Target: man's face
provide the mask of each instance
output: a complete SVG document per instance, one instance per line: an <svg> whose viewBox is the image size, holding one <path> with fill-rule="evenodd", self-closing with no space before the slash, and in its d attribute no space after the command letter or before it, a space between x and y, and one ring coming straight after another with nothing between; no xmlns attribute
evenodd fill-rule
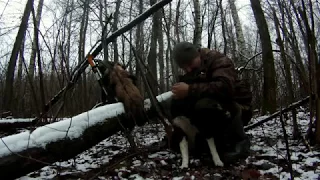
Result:
<svg viewBox="0 0 320 180"><path fill-rule="evenodd" d="M201 60L199 55L198 57L194 58L191 62L190 64L186 65L183 67L181 68L187 73L188 73L194 70L195 69L199 68L201 65Z"/></svg>

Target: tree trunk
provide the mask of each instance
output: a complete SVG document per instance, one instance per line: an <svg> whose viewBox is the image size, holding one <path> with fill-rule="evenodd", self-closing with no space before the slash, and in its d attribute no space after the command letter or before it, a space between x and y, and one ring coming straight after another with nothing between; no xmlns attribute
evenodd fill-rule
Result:
<svg viewBox="0 0 320 180"><path fill-rule="evenodd" d="M314 15L311 1L308 2L309 4L310 17L308 17L307 14L307 7L306 9L304 0L301 1L302 6L302 10L299 6L299 12L302 20L303 20L305 27L306 31L307 43L307 50L309 62L309 72L310 92L315 95L315 99L310 101L310 125L309 132L312 131L313 117L314 115L315 117L315 124L316 128L315 133L315 138L317 143L320 144L320 104L319 77L320 73L319 71L320 63L318 59L317 60L316 41L314 25ZM309 18L310 18L310 22L309 23Z"/></svg>
<svg viewBox="0 0 320 180"><path fill-rule="evenodd" d="M22 114L19 113L23 113L24 106L23 99L21 97L22 92L24 92L21 90L26 88L23 88L23 84L25 84L26 83L22 83L23 63L25 43L25 37L23 37L23 42L22 40L21 48L19 53L18 70L17 78L16 83L16 89L19 90L15 92L15 101L18 103L15 110L17 111L12 113L16 114L19 117L21 117Z"/></svg>
<svg viewBox="0 0 320 180"><path fill-rule="evenodd" d="M82 62L84 57L85 57L85 52L86 34L88 22L89 6L89 0L85 0L83 6L83 15L81 21L79 34L80 34L79 40L78 53L78 63L80 63ZM79 108L80 112L85 110L83 105L86 104L86 99L87 101L86 94L86 76L84 72L79 80L79 86L80 84L79 92L78 96L83 98L78 99L81 101L79 102L78 102L80 107Z"/></svg>
<svg viewBox="0 0 320 180"><path fill-rule="evenodd" d="M24 51L25 37L23 37L23 38L20 51L19 54L18 68L17 81L17 85L20 86L21 84L22 76L23 68L22 63L23 65Z"/></svg>
<svg viewBox="0 0 320 180"><path fill-rule="evenodd" d="M150 73L149 71L147 77L149 78L149 82L151 82L151 86L153 93L153 94L157 95L158 94L157 87L158 76L157 66L157 43L159 35L158 34L159 24L160 26L159 22L160 18L161 17L159 13L161 11L158 11L153 14L152 23L152 28L151 33L152 33L151 37L150 48L148 56L148 65L151 71ZM151 6L155 4L156 2L156 0L150 0L150 4Z"/></svg>
<svg viewBox="0 0 320 180"><path fill-rule="evenodd" d="M35 70L35 64L37 49L36 40L36 36L38 36L38 32L35 32L33 36L32 47L32 49L30 59L30 63L28 69L29 75L33 82ZM37 9L36 20L36 28L39 29L41 17L43 5L44 0L39 0Z"/></svg>
<svg viewBox="0 0 320 180"><path fill-rule="evenodd" d="M194 31L193 44L200 48L201 47L201 43L202 37L201 39L202 32L201 19L200 2L199 0L193 0L194 6L194 19L195 27Z"/></svg>
<svg viewBox="0 0 320 180"><path fill-rule="evenodd" d="M276 14L276 12L274 8L273 10L273 14L275 26L277 37L277 43L280 49L281 57L284 66L286 85L287 89L288 97L287 97L290 104L294 102L295 102L294 91L293 92L292 75L290 69L290 65L287 59L283 42L281 38L280 28L279 27L280 23ZM294 109L292 110L293 130L293 135L294 139L298 139L300 136L299 129L296 116L297 114L296 109Z"/></svg>
<svg viewBox="0 0 320 180"><path fill-rule="evenodd" d="M159 19L158 18L159 28L157 29L158 33L157 32L158 36L159 52L158 54L159 60L158 62L159 66L159 70L160 80L159 78L160 84L159 82L160 89L160 93L162 93L166 90L164 90L165 86L164 79L165 70L164 59L164 42L163 38L164 38L163 34L162 19L163 16L162 11L159 11Z"/></svg>
<svg viewBox="0 0 320 180"><path fill-rule="evenodd" d="M12 111L13 109L12 105L13 93L14 76L17 59L25 34L25 33L27 29L29 17L33 6L33 0L28 0L26 4L19 28L13 48L11 54L8 67L6 74L5 87L3 101L4 111Z"/></svg>
<svg viewBox="0 0 320 180"><path fill-rule="evenodd" d="M180 27L179 23L180 13L181 0L178 0L176 8L175 24L175 32L176 42L179 43L180 41L180 35L179 31Z"/></svg>
<svg viewBox="0 0 320 180"><path fill-rule="evenodd" d="M260 0L250 0L253 12L256 22L258 29L259 34L262 48L262 58L264 71L263 92L263 97L262 114L266 114L268 112L273 114L276 110L276 85L275 74L276 76L274 61L270 36L267 23L260 2Z"/></svg>
<svg viewBox="0 0 320 180"><path fill-rule="evenodd" d="M227 52L227 46L228 46L226 34L226 27L225 22L226 22L223 8L222 4L219 6L220 8L221 24L221 28L223 37L223 44L224 42L223 48L224 46L223 50L223 54L225 54L226 56Z"/></svg>
<svg viewBox="0 0 320 180"><path fill-rule="evenodd" d="M320 56L319 54L318 60L315 62L317 63L316 66L316 77L318 77L316 81L316 89L317 87L316 92L316 139L318 144L320 144L320 77L319 79L320 75Z"/></svg>
<svg viewBox="0 0 320 180"><path fill-rule="evenodd" d="M68 29L68 34L66 46L65 48L67 52L66 53L66 67L65 67L67 71L68 77L68 79L72 78L70 76L70 57L71 41L71 28L72 22L73 12L72 10L69 14ZM74 4L74 0L71 0L71 1L70 7L69 4L68 2L68 7L73 8Z"/></svg>
<svg viewBox="0 0 320 180"><path fill-rule="evenodd" d="M115 31L118 29L117 27L119 19L120 7L120 5L122 1L121 0L117 0L116 5L116 7L114 15L114 21L112 25L112 30ZM117 38L114 38L116 39L112 42L114 49L113 49L114 51L114 62L119 62L119 55L118 51Z"/></svg>
<svg viewBox="0 0 320 180"><path fill-rule="evenodd" d="M244 37L242 29L241 24L238 13L235 3L235 0L229 0L230 10L231 8L231 13L233 20L234 26L236 31L237 45L238 48L237 48L239 53L245 56L246 57L248 57L247 54L246 46ZM239 55L238 56L238 64L239 66L243 66L244 65L246 61L243 56Z"/></svg>
<svg viewBox="0 0 320 180"><path fill-rule="evenodd" d="M300 30L302 37L305 47L306 51L308 51L308 47L307 36L304 28L303 27L303 18L302 20L299 16L298 8L295 6L294 2L295 4L294 0L289 0L290 5L291 3L292 9L296 17L296 21L298 24L298 26ZM301 1L296 1L299 2Z"/></svg>
<svg viewBox="0 0 320 180"><path fill-rule="evenodd" d="M214 40L215 40L215 27L216 27L215 25L218 15L220 7L221 5L222 7L222 0L218 0L214 1L216 2L216 7L214 16L212 13L212 18L207 18L209 19L208 22L208 43L207 47L210 49L211 48L212 40L212 36L214 36ZM210 2L209 1L211 0L208 0L207 5L210 6L211 6ZM216 41L214 41L215 44L214 48L217 49L216 45ZM208 13L210 12L208 6Z"/></svg>
<svg viewBox="0 0 320 180"><path fill-rule="evenodd" d="M131 22L132 18L132 14L133 4L135 2L131 1L130 4L130 8L129 12L130 12L129 22ZM129 70L130 74L133 74L133 62L131 61L131 63L129 65ZM129 41L132 42L132 36L133 30L131 29L129 33ZM129 51L129 60L130 60L133 58L132 51Z"/></svg>
<svg viewBox="0 0 320 180"><path fill-rule="evenodd" d="M106 0L102 1L103 0L99 1L99 19L100 25L102 29L102 37L105 37L107 33L108 28L108 24L106 24L108 19L107 8ZM102 44L103 56L104 62L107 62L108 60L108 44L105 43L105 38L102 39ZM105 28L105 29L102 28L106 27ZM105 7L105 11L104 9Z"/></svg>
<svg viewBox="0 0 320 180"><path fill-rule="evenodd" d="M309 85L308 78L305 67L303 64L301 54L300 55L299 43L297 39L292 18L290 15L292 15L289 9L285 4L283 9L286 11L282 11L283 14L287 14L289 16L287 19L291 34L289 43L292 48L296 61L297 65L296 68L300 83L300 91L301 97L306 97L309 93Z"/></svg>
<svg viewBox="0 0 320 180"><path fill-rule="evenodd" d="M32 10L33 19L34 25L34 42L33 42L35 45L38 62L39 83L40 91L40 107L44 107L46 102L45 98L43 74L41 58L40 52L39 37L38 39L39 29L39 25L40 19L36 19L41 17L41 15L40 15L36 17L36 16L33 8ZM42 1L42 5L41 6L43 5L43 2L42 0L41 0L39 1L39 5L40 7L40 1L41 1ZM41 10L37 12L37 13L41 13ZM45 118L45 117L46 116L42 117ZM42 111L44 110L43 108ZM30 78L32 78L31 76Z"/></svg>
<svg viewBox="0 0 320 180"><path fill-rule="evenodd" d="M144 53L144 39L143 35L144 31L143 32L144 26L144 22L142 22L137 25L136 36L136 43L137 53L140 54L141 59L144 60L145 60ZM137 61L136 64L136 73L138 80L138 86L141 92L144 92L144 89L143 84L141 78L141 76L142 74L139 75L139 71L137 67ZM142 14L143 12L143 0L139 0L139 3L137 8L139 9L139 14ZM146 94L142 93L143 96Z"/></svg>
<svg viewBox="0 0 320 180"><path fill-rule="evenodd" d="M172 78L174 82L176 78L175 76L177 72L175 71L177 71L174 66L171 56L171 45L170 32L171 28L172 14L172 7L170 2L169 7L169 16L168 20L166 24L166 30L167 28L166 35L167 41L166 58L166 89L164 90L168 91L170 90L171 84L170 80ZM171 66L171 73L172 77L170 78L170 64ZM165 14L162 15L165 16Z"/></svg>

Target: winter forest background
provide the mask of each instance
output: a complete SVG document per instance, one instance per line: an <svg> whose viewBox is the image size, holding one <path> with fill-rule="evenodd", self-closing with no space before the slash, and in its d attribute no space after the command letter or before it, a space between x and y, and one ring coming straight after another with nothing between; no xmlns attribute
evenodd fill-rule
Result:
<svg viewBox="0 0 320 180"><path fill-rule="evenodd" d="M151 87L157 95L170 91L172 85L176 82L176 77L183 72L173 63L172 54L173 47L177 42L188 41L199 46L217 50L225 54L233 60L243 79L248 79L252 87L253 97L254 117L262 116L252 121L257 122L262 119L276 119L278 124L269 122L264 130L245 129L254 137L262 135L274 140L275 145L285 132L285 127L280 131L279 113L282 122L282 108L286 108L285 120L293 140L299 139L298 145L290 141L291 145L300 151L300 144L311 150L309 144L320 143L320 4L318 0L173 0L150 17L113 41L96 58L98 59L119 62L128 66L128 70L138 78L138 86L146 99L148 96L142 75L152 80ZM108 36L130 22L159 1L155 0L103 0L99 1L83 0L0 0L0 117L27 118L38 117L44 110L44 105L68 83L77 65L82 62L89 51L101 39L104 25L108 23L104 32ZM75 122L86 124L80 113L90 110L101 101L101 89L89 66L74 87L63 96L63 101L52 107L43 120L50 127L55 127L60 123L62 129L68 132L70 127L64 126L71 118L60 122L61 118L76 117ZM136 60L130 46L133 45L139 55L150 70L142 73L136 67ZM99 137L98 131L91 131L95 140L92 145L86 141L86 150L99 142L105 145L110 144L107 137ZM256 145L254 151L264 151L265 139L257 138L253 140ZM85 150L72 147L75 152L59 152L59 156L65 153L64 161ZM315 159L309 154L302 155L312 159L312 165L308 165L307 160L302 162L305 167L319 166L320 161ZM6 139L13 147L17 148L14 140L4 136L14 134L5 132L8 134L1 134L1 140ZM58 138L59 134L57 129L51 136L44 136L46 140ZM74 132L77 137L87 137L82 128L79 132ZM0 147L0 154L8 151L5 142ZM104 121L93 115L97 110L90 112L94 121ZM111 106L102 108L110 110L103 116L109 116L112 112ZM7 121L1 119L2 125L7 125ZM57 162L58 156L48 162ZM124 138L116 134L113 139ZM41 134L34 133L34 137L39 138ZM29 149L29 139L24 139L27 144ZM117 140L117 145L122 146L121 141ZM107 135L108 137L116 133L118 130ZM14 137L28 137L21 134ZM24 150L20 144L17 150ZM271 114L277 112L275 116L267 117ZM281 146L289 152L289 147ZM271 162L280 166L281 162ZM60 121L59 123L49 125L55 121ZM303 109L296 108L303 104ZM307 172L302 168L300 173ZM148 136L138 136L143 137L145 141ZM94 152L100 147L94 147ZM283 138L288 142L287 136ZM320 158L319 154L314 156ZM5 130L0 128L0 132Z"/></svg>
<svg viewBox="0 0 320 180"><path fill-rule="evenodd" d="M233 59L237 67L247 64L245 68L245 75L253 85L254 98L253 102L255 109L274 112L278 105L284 106L308 95L309 87L308 47L307 34L303 14L298 10L303 10L302 2L305 2L305 7L308 23L316 38L319 37L319 3L315 1L309 6L310 1L291 1L275 0L261 1L261 4L252 4L247 0L228 0L180 1L175 0L154 15L125 34L136 48L157 78L160 86L159 93L168 91L173 83L173 78L179 72L172 62L171 51L174 44L180 41L188 41L221 51ZM82 60L97 40L101 38L103 25L109 15L113 13L113 18L105 30L108 34L125 25L156 2L152 0L148 1L76 1L72 0L64 1L42 1L1 1L0 32L0 49L1 65L0 75L1 109L11 111L15 117L34 117L41 111L41 107L65 85L68 80L70 73L78 62ZM65 107L59 116L65 116L74 115L89 109L99 101L100 89L89 67L86 72L78 83L73 93L67 96L68 100ZM108 49L105 53L105 58L111 61L126 62L133 58L128 41L121 35L116 42L109 44ZM263 45L279 52L268 52L264 61L259 54L249 61L247 59L263 51ZM131 60L129 70L136 75L135 61ZM278 42L282 42L285 53L285 58L281 58L280 47ZM265 37L260 37L257 25L261 26L261 31ZM258 24L254 16L253 10L257 11ZM22 33L20 37L16 36L20 27ZM97 57L103 60L103 52ZM13 50L13 46L16 41L18 46ZM5 81L10 86L6 90ZM13 52L16 57L10 60ZM278 27L280 39L276 33ZM34 31L37 26L40 31ZM265 82L266 88L262 89Z"/></svg>

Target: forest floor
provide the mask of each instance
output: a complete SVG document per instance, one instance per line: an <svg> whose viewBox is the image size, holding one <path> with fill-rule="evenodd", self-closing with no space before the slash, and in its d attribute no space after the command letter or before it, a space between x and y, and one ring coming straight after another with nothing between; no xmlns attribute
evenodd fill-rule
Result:
<svg viewBox="0 0 320 180"><path fill-rule="evenodd" d="M90 149L67 161L62 162L58 162L22 177L17 179L25 180L23 179L172 179L176 180L189 179L211 179L215 180L226 179L254 179L255 175L260 176L259 179L289 179L290 175L286 155L286 148L280 121L279 119L274 119L261 126L247 132L250 137L252 143L251 150L251 155L245 160L241 161L236 164L224 167L214 167L209 156L198 159L191 157L189 170L181 170L179 167L181 163L181 155L162 148L158 147L165 134L160 125L151 124L134 130L134 135L137 141L142 148L137 153L128 153L129 144L124 136L120 133L114 135L106 139ZM300 141L296 140L292 140L292 124L290 118L286 122L286 129L289 139L293 172L295 179L312 180L320 179L320 148L313 147L312 151L308 151L305 145ZM309 121L309 113L299 108L298 117L299 127L303 134L305 134ZM257 117L252 120L253 123L266 117Z"/></svg>

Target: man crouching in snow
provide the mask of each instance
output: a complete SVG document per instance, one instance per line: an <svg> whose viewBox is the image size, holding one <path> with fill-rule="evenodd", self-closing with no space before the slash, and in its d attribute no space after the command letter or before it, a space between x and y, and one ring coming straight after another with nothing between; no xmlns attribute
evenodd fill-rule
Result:
<svg viewBox="0 0 320 180"><path fill-rule="evenodd" d="M201 49L197 49L193 44L186 42L181 42L176 45L173 50L174 59L178 66L184 70L185 74L180 78L178 83L174 84L172 88L173 96L171 107L171 114L173 118L172 122L174 130L172 139L178 139L180 150L182 157L182 163L181 168L187 168L189 163L189 149L191 145L197 148L196 138L199 134L206 139L213 161L216 166L224 166L223 162L231 163L243 157L247 157L249 152L250 144L249 140L246 135L243 128L241 106L235 100L236 94L235 90L238 82L239 82L233 62L227 57L216 51L205 48ZM226 148L227 142L231 144L231 149Z"/></svg>

